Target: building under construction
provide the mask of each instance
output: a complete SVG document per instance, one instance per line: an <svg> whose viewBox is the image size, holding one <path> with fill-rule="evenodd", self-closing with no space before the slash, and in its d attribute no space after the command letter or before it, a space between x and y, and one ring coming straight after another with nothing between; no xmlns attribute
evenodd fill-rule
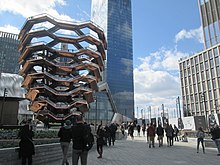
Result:
<svg viewBox="0 0 220 165"><path fill-rule="evenodd" d="M37 114L38 118L47 116L51 121L60 122L69 118L79 112L86 113L89 109L88 104L94 101L93 93L98 90L97 83L102 80L102 72L104 69L104 62L106 59L105 50L107 46L103 30L93 23L91 22L76 23L58 20L48 15L38 15L27 19L18 37L20 41L19 49L20 57L18 61L22 68L19 73L24 79L22 85L27 91L26 98L30 100L30 104L29 109Z"/></svg>

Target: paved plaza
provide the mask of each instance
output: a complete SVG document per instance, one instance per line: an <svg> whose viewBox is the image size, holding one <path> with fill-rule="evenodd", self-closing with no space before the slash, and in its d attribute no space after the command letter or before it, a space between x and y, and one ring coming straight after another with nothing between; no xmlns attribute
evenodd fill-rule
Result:
<svg viewBox="0 0 220 165"><path fill-rule="evenodd" d="M193 165L220 165L220 156L217 156L217 148L206 148L206 152L204 155L202 152L196 153L196 141L182 142L174 142L174 146L168 148L166 144L162 147L158 147L158 143L156 143L155 148L149 148L147 143L145 137L134 137L134 141L129 137L122 140L117 140L114 146L109 146L111 147L105 146L104 149L103 159L97 159L98 154L97 153L95 145L89 153L88 161L88 165L188 165L186 164ZM50 164L56 165L60 165L61 160L60 162L51 162ZM71 158L69 158L69 163L71 164Z"/></svg>

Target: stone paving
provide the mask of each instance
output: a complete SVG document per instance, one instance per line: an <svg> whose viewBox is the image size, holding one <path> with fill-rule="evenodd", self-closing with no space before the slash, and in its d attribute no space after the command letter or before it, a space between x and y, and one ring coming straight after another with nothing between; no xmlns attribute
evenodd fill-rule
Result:
<svg viewBox="0 0 220 165"><path fill-rule="evenodd" d="M109 146L111 147L105 146L104 148L103 159L97 159L96 145L89 153L88 160L88 165L220 165L220 156L217 156L217 148L206 148L206 152L207 153L203 154L201 148L199 153L196 152L196 141L182 142L174 142L174 146L170 147L167 147L166 144L162 147L158 147L158 143L156 143L155 148L149 148L146 142L146 138L142 136L138 137L136 136L132 141L130 137L121 140L117 140L114 146ZM61 161L59 162L52 162L47 165L60 165ZM72 165L70 157L69 159L70 165Z"/></svg>

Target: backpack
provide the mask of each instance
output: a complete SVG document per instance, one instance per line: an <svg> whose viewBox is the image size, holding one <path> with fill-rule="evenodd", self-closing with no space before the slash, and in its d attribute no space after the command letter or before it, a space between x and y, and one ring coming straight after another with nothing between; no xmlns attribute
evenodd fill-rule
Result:
<svg viewBox="0 0 220 165"><path fill-rule="evenodd" d="M94 142L94 135L90 132L92 131L87 128L86 133L84 136L85 148L88 152L93 146Z"/></svg>

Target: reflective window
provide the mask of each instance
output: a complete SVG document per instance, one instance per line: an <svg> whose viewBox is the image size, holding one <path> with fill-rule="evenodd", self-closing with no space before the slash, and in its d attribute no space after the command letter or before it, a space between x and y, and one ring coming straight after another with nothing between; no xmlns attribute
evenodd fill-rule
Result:
<svg viewBox="0 0 220 165"><path fill-rule="evenodd" d="M212 51L210 51L212 50L208 51L209 57L209 59L212 59L213 57Z"/></svg>
<svg viewBox="0 0 220 165"><path fill-rule="evenodd" d="M208 89L209 90L211 90L211 85L210 80L207 81Z"/></svg>
<svg viewBox="0 0 220 165"><path fill-rule="evenodd" d="M218 56L218 52L217 48L214 48L213 52L214 50L214 57L217 57Z"/></svg>
<svg viewBox="0 0 220 165"><path fill-rule="evenodd" d="M209 100L212 100L213 99L212 95L212 91L209 91Z"/></svg>
<svg viewBox="0 0 220 165"><path fill-rule="evenodd" d="M216 82L214 78L212 81L213 85L213 89L216 89Z"/></svg>
<svg viewBox="0 0 220 165"><path fill-rule="evenodd" d="M210 78L209 70L206 70L206 80L209 80Z"/></svg>
<svg viewBox="0 0 220 165"><path fill-rule="evenodd" d="M202 63L200 63L200 67L201 71L204 71L204 64Z"/></svg>
<svg viewBox="0 0 220 165"><path fill-rule="evenodd" d="M216 56L215 61L216 66L219 66L219 57L217 57Z"/></svg>

